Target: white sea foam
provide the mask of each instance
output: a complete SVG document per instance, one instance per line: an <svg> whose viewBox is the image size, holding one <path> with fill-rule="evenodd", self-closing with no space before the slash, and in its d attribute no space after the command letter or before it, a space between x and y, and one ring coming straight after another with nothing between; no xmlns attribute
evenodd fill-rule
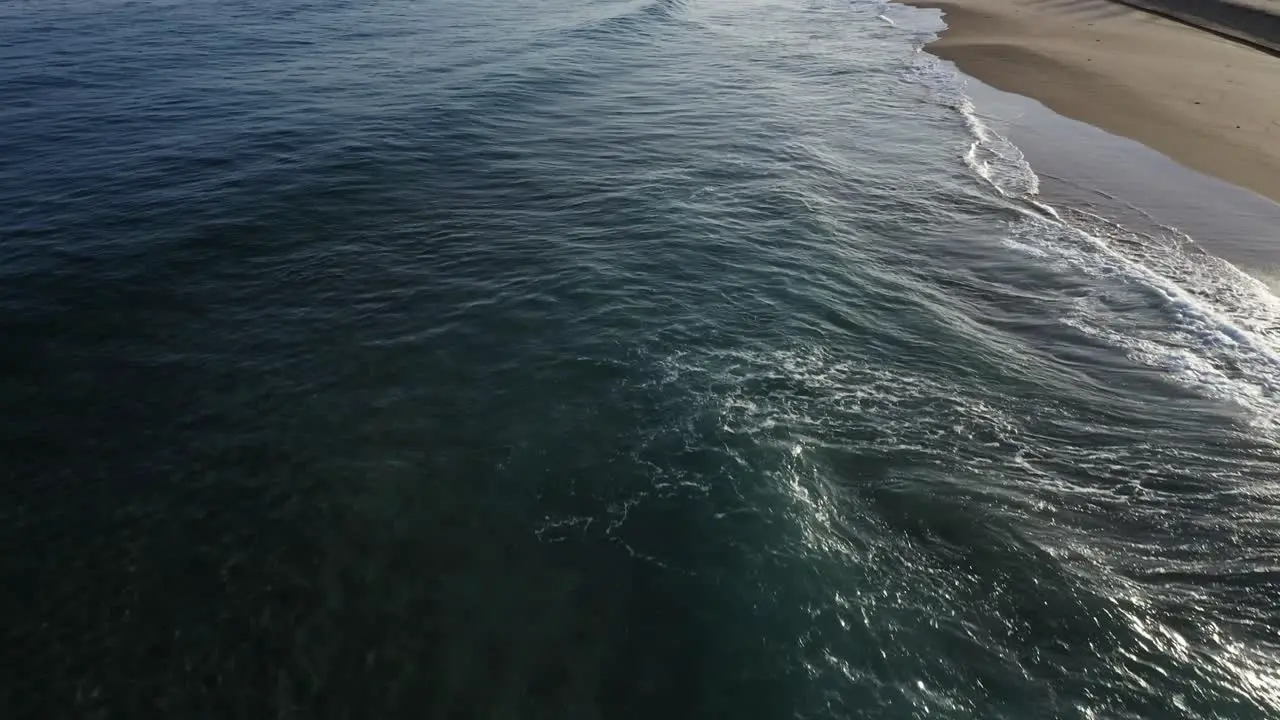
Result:
<svg viewBox="0 0 1280 720"><path fill-rule="evenodd" d="M1193 244L1137 233L1094 221L1080 213L1065 211L1063 220L1027 217L1012 224L1005 242L1010 248L1030 253L1063 270L1084 274L1097 281L1086 294L1074 299L1062 323L1123 350L1137 363L1166 372L1171 380L1209 396L1241 405L1256 424L1274 430L1280 428L1280 356L1275 329L1280 327L1280 303L1263 284L1225 262L1197 251Z"/></svg>
<svg viewBox="0 0 1280 720"><path fill-rule="evenodd" d="M1280 303L1269 286L1220 259L1201 251L1191 238L1169 227L1142 234L1081 210L1053 206L1040 198L1040 180L1018 147L994 128L965 92L968 81L952 65L924 52L917 52L908 74L922 84L937 102L956 111L971 141L961 158L973 174L1023 217L1010 223L1006 242L1009 247L1038 256L1068 273L1083 274L1096 282L1093 291L1077 301L1061 322L1081 332L1124 350L1135 362L1167 372L1170 380L1211 397L1239 404L1257 425L1280 432ZM920 47L935 36L922 27ZM1128 306L1141 299L1140 310Z"/></svg>

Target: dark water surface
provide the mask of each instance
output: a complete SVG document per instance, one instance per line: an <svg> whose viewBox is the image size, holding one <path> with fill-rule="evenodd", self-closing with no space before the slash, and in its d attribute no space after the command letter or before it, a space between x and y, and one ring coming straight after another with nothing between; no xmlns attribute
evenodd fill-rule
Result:
<svg viewBox="0 0 1280 720"><path fill-rule="evenodd" d="M18 0L0 5L0 524L0 718L1275 718L1280 711L1280 305L1267 288L1174 231L1138 232L1036 198L1037 179L1015 148L983 123L951 70L916 50L939 26L930 12L841 0L234 1Z"/></svg>

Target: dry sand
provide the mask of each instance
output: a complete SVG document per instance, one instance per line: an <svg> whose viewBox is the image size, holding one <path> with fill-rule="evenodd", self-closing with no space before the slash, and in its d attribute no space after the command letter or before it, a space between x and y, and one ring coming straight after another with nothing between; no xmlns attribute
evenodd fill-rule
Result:
<svg viewBox="0 0 1280 720"><path fill-rule="evenodd" d="M910 0L910 4L943 10L948 28L928 50L957 64L960 69L1000 89L1034 98L1057 112L1138 141L1187 166L1237 184L1280 202L1280 57L1184 24L1105 0ZM1254 4L1267 4L1273 0L1253 0Z"/></svg>

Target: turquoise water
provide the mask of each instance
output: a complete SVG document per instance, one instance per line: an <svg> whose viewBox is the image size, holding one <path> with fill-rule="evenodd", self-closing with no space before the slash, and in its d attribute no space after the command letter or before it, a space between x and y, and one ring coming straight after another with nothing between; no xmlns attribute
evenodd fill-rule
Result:
<svg viewBox="0 0 1280 720"><path fill-rule="evenodd" d="M919 49L941 26L935 14L894 5L829 0L235 1L61 0L0 5L0 395L8 412L0 428L0 613L5 619L0 717L628 718L1267 718L1280 714L1280 305L1266 288L1172 229L1135 231L1037 198L1035 173L965 97L963 78Z"/></svg>

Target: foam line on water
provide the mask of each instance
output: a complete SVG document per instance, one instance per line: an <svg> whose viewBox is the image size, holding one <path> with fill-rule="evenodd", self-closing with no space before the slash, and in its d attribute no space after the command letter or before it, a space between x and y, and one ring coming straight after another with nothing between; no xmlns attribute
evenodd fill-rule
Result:
<svg viewBox="0 0 1280 720"><path fill-rule="evenodd" d="M1062 317L1062 323L1126 352L1133 361L1168 372L1171 380L1217 399L1233 402L1245 408L1255 423L1280 432L1280 302L1265 284L1226 262L1201 251L1192 238L1173 229L1156 225L1156 235L1136 232L1093 214L1072 208L1056 207L1039 197L1040 179L1017 145L994 129L966 93L968 80L951 65L922 50L935 35L923 29L907 74L922 84L937 103L955 110L970 140L961 159L970 171L1022 217L1012 222L1006 242L1012 248L1039 255L1073 273L1087 275L1097 286ZM1131 316L1114 301L1117 285L1144 300L1151 317Z"/></svg>
<svg viewBox="0 0 1280 720"><path fill-rule="evenodd" d="M1062 323L1121 349L1140 364L1167 372L1173 381L1216 398L1246 407L1255 422L1275 430L1280 422L1280 407L1275 400L1280 389L1280 359L1274 329L1280 326L1280 306L1265 286L1222 260L1195 251L1194 244L1144 235L1089 219L1084 213L1069 211L1060 220L1027 218L1014 224L1006 241L1011 248L1037 255L1053 265L1095 278L1099 284L1075 301ZM1141 309L1116 310L1139 301Z"/></svg>

